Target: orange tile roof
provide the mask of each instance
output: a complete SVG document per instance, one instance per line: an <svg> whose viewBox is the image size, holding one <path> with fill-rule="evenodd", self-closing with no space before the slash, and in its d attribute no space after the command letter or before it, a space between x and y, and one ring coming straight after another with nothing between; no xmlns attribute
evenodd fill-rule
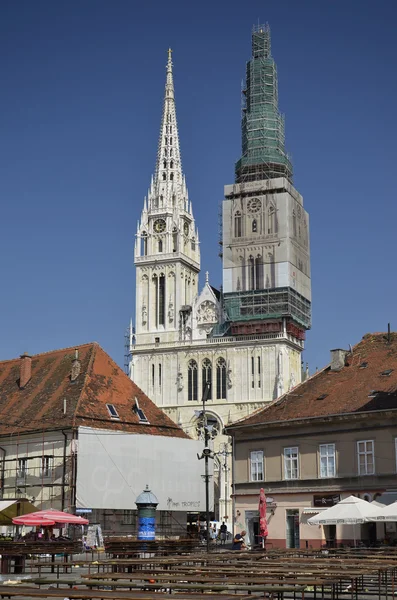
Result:
<svg viewBox="0 0 397 600"><path fill-rule="evenodd" d="M105 429L120 430L127 432L188 438L189 436L154 404L96 342L70 348L62 349L32 356L30 380L22 390L19 385L21 358L0 362L0 436L24 432L83 426ZM71 370L76 348L80 364L80 373L75 381L71 381ZM141 423L134 409L136 397L150 424ZM115 420L110 417L106 404L113 404L121 420Z"/></svg>
<svg viewBox="0 0 397 600"><path fill-rule="evenodd" d="M371 411L397 409L397 333L391 333L389 343L386 333L367 334L347 355L345 366L339 371L331 371L329 365L311 377L265 407L258 410L248 417L237 421L227 428L230 432L236 427L303 419L323 417ZM389 374L381 374L390 370Z"/></svg>

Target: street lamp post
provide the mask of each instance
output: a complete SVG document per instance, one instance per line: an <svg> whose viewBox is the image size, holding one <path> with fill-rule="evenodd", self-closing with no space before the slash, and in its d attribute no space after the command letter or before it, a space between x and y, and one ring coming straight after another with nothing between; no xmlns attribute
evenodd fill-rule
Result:
<svg viewBox="0 0 397 600"><path fill-rule="evenodd" d="M206 520L206 546L207 552L210 552L210 523L209 500L209 482L210 478L209 469L209 458L213 458L213 455L208 445L209 441L209 436L205 406L210 390L210 382L207 380L204 390L202 398L203 409L202 410L202 415L204 434L204 447L202 455L197 457L200 461L203 457L205 461L205 473L204 477L205 481L205 498Z"/></svg>

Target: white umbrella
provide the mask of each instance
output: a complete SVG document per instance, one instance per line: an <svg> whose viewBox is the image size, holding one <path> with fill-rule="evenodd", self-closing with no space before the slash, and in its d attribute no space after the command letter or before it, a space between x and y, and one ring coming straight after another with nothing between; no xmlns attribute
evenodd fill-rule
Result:
<svg viewBox="0 0 397 600"><path fill-rule="evenodd" d="M356 545L356 536L355 525L367 522L373 520L373 516L379 512L379 508L373 506L368 502L354 496L350 496L332 507L313 517L307 520L310 525L325 525L348 524L353 525L353 531L354 545Z"/></svg>
<svg viewBox="0 0 397 600"><path fill-rule="evenodd" d="M349 497L341 501L337 504L307 520L310 525L357 524L364 523L372 520L373 516L379 512L379 508L373 506L368 502L354 496L349 496Z"/></svg>
<svg viewBox="0 0 397 600"><path fill-rule="evenodd" d="M384 506L384 508L377 508L376 513L372 516L371 520L376 521L397 521L397 501L387 506Z"/></svg>

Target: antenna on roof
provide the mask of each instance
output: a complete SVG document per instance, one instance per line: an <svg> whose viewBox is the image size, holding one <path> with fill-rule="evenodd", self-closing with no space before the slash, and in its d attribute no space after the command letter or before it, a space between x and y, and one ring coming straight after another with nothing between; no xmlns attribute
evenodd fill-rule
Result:
<svg viewBox="0 0 397 600"><path fill-rule="evenodd" d="M388 323L388 329L387 340L388 344L390 344L391 338L390 323Z"/></svg>

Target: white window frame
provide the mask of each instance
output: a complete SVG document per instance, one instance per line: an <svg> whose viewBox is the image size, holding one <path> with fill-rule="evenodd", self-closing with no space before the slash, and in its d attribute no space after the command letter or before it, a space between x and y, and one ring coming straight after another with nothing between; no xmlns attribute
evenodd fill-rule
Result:
<svg viewBox="0 0 397 600"><path fill-rule="evenodd" d="M336 477L336 449L334 443L326 443L322 444L319 444L319 478L329 478ZM325 465L325 474L322 474L322 458L326 458ZM328 459L333 459L333 471L331 471L330 466L330 460ZM322 449L325 449L325 453L322 455Z"/></svg>
<svg viewBox="0 0 397 600"><path fill-rule="evenodd" d="M40 473L41 477L48 478L52 476L53 469L54 463L53 456L45 455L44 454L41 458L41 469Z"/></svg>
<svg viewBox="0 0 397 600"><path fill-rule="evenodd" d="M292 447L285 447L283 452L284 464L284 480L296 480L300 478L299 459L299 446L294 446ZM295 469L292 468L293 461L296 461L296 465ZM288 456L288 454L296 454L296 456ZM288 466L290 466L290 474L288 471ZM292 476L294 475L294 469L296 473L296 476Z"/></svg>
<svg viewBox="0 0 397 600"><path fill-rule="evenodd" d="M261 450L255 450L250 452L250 482L264 481L264 452Z"/></svg>
<svg viewBox="0 0 397 600"><path fill-rule="evenodd" d="M358 440L357 443L357 459L358 475L360 476L375 475L375 461L374 444L374 440ZM368 463L367 456L369 456L372 455L372 471L368 472ZM365 463L363 471L360 465L360 457L364 455L364 461ZM370 444L370 450L367 449L367 444ZM363 444L365 444L364 449L361 449Z"/></svg>
<svg viewBox="0 0 397 600"><path fill-rule="evenodd" d="M21 457L23 458L18 458L18 464L17 475L18 479L24 479L27 477L28 471L28 458L26 457Z"/></svg>

